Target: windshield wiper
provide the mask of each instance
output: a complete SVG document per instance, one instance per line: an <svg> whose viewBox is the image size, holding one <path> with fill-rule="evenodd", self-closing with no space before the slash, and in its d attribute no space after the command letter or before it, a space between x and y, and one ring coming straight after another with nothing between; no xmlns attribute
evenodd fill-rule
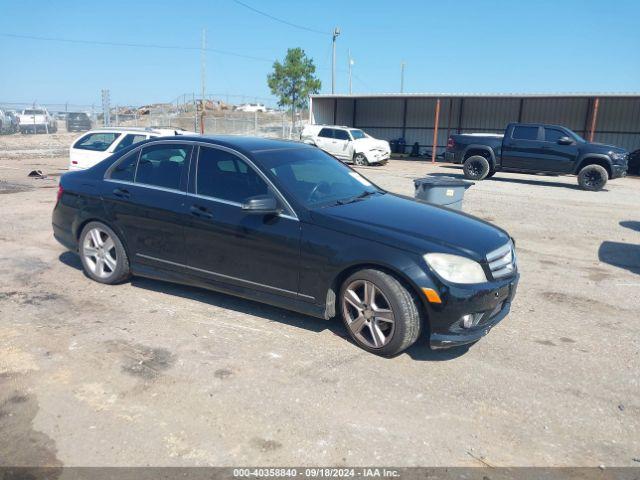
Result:
<svg viewBox="0 0 640 480"><path fill-rule="evenodd" d="M378 193L382 194L384 192L377 190L373 191L364 191L360 194L356 196L349 198L341 200L338 200L334 203L338 205L343 205L356 202L362 200L367 197L375 194Z"/></svg>

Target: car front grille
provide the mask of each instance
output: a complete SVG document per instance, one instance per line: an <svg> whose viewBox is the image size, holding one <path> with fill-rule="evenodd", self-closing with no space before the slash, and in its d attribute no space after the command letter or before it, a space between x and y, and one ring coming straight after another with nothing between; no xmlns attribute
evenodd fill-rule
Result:
<svg viewBox="0 0 640 480"><path fill-rule="evenodd" d="M510 242L486 255L489 268L493 279L500 279L514 275L517 267L514 247L512 241L508 241Z"/></svg>

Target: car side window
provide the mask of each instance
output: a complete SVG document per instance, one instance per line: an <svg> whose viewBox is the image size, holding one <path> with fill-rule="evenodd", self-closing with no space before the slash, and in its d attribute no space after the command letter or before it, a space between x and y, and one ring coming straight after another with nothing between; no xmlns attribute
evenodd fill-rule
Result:
<svg viewBox="0 0 640 480"><path fill-rule="evenodd" d="M179 190L182 173L186 170L186 166L190 152L192 148L190 145L177 143L150 145L142 148L134 182L170 189Z"/></svg>
<svg viewBox="0 0 640 480"><path fill-rule="evenodd" d="M139 155L139 149L134 152L132 152L116 163L116 164L112 169L109 176L110 179L130 182L134 182L137 163Z"/></svg>
<svg viewBox="0 0 640 480"><path fill-rule="evenodd" d="M116 146L114 151L117 152L123 149L135 144L143 141L146 139L146 135L132 134L127 134Z"/></svg>
<svg viewBox="0 0 640 480"><path fill-rule="evenodd" d="M269 187L262 177L251 167L239 157L229 152L220 149L200 146L196 176L196 193L202 195L237 203L241 203L250 197L269 194Z"/></svg>
<svg viewBox="0 0 640 480"><path fill-rule="evenodd" d="M102 132L100 133L95 133L89 134L77 141L73 148L78 149L96 151L106 151L120 135L120 133L110 132Z"/></svg>
<svg viewBox="0 0 640 480"><path fill-rule="evenodd" d="M537 140L538 134L538 127L534 126L515 126L513 130L512 137L513 139L528 140Z"/></svg>
<svg viewBox="0 0 640 480"><path fill-rule="evenodd" d="M344 130L336 129L334 131L334 137L339 140L350 140L350 138L348 132Z"/></svg>
<svg viewBox="0 0 640 480"><path fill-rule="evenodd" d="M318 135L319 137L328 138L333 138L333 129L328 128L325 128L321 129Z"/></svg>
<svg viewBox="0 0 640 480"><path fill-rule="evenodd" d="M561 130L553 128L548 128L544 127L545 135L545 141L548 142L557 143L558 140L563 137L567 137L568 135L564 132Z"/></svg>

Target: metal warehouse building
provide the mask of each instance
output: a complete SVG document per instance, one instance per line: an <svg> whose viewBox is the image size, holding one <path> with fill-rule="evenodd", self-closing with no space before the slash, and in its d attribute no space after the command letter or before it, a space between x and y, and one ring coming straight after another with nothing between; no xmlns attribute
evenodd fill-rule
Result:
<svg viewBox="0 0 640 480"><path fill-rule="evenodd" d="M568 127L588 140L620 146L632 150L640 148L640 94L373 94L369 95L313 95L310 99L311 123L341 125L361 128L374 137L390 140L404 138L408 147L418 142L422 151L431 151L435 142L438 154L445 148L448 136L452 133L490 132L502 133L509 122L528 122L558 124Z"/></svg>

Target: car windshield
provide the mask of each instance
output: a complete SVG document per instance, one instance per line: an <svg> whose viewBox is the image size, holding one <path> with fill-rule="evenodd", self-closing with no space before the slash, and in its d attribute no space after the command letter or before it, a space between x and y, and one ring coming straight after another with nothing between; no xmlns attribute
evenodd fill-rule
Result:
<svg viewBox="0 0 640 480"><path fill-rule="evenodd" d="M69 119L72 119L83 120L87 118L87 115L84 113L69 113L68 116Z"/></svg>
<svg viewBox="0 0 640 480"><path fill-rule="evenodd" d="M365 138L366 138L366 134L361 130L357 129L351 129L350 132L354 140Z"/></svg>
<svg viewBox="0 0 640 480"><path fill-rule="evenodd" d="M39 115L44 114L43 110L24 110L23 114L28 115Z"/></svg>
<svg viewBox="0 0 640 480"><path fill-rule="evenodd" d="M331 156L319 149L313 148L300 148L259 152L256 156L265 167L267 174L285 191L294 197L299 202L309 208L317 208L332 205L349 203L362 200L371 195L385 193L362 176Z"/></svg>

